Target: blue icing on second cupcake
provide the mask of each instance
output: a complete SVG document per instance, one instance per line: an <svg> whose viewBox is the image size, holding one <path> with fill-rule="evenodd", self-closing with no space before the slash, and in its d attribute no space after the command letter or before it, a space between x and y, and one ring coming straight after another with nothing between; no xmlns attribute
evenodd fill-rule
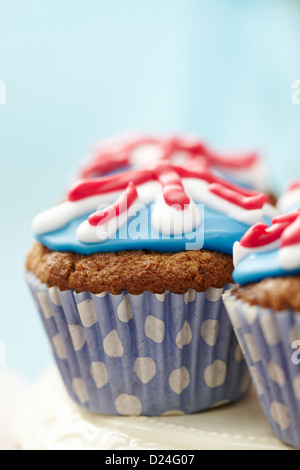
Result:
<svg viewBox="0 0 300 470"><path fill-rule="evenodd" d="M234 249L234 259L235 269L233 274L233 278L236 283L243 285L260 281L266 278L292 276L300 274L300 210L292 213L275 218L270 228L260 223L249 229L240 242L235 244Z"/></svg>

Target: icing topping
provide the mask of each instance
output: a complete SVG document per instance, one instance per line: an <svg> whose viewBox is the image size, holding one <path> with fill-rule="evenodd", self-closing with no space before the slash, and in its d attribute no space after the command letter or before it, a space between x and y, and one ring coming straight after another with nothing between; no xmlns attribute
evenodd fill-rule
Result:
<svg viewBox="0 0 300 470"><path fill-rule="evenodd" d="M281 197L279 198L278 203L278 209L279 209L281 213L286 213L296 211L300 206L300 181L295 181L289 185L287 189Z"/></svg>
<svg viewBox="0 0 300 470"><path fill-rule="evenodd" d="M101 210L91 215L88 219L89 224L93 226L102 225L106 223L113 218L118 216L128 211L130 207L131 207L138 197L138 193L135 184L132 182L130 182L127 188L116 203L110 206L106 209Z"/></svg>
<svg viewBox="0 0 300 470"><path fill-rule="evenodd" d="M300 209L295 212L274 218L271 226L261 223L257 224L249 229L240 242L235 243L233 252L235 269L234 274L234 280L241 284L245 284L259 281L267 277L275 277L300 273Z"/></svg>
<svg viewBox="0 0 300 470"><path fill-rule="evenodd" d="M83 254L131 249L152 249L158 251L180 251L184 249L194 249L205 248L231 253L234 240L239 240L252 223L260 222L274 214L274 210L265 195L249 189L242 188L215 175L205 167L197 166L191 170L164 160L154 163L142 169L135 169L99 178L80 180L70 189L66 202L37 216L34 221L33 226L38 240L51 249L74 251Z"/></svg>
<svg viewBox="0 0 300 470"><path fill-rule="evenodd" d="M238 183L264 191L269 190L264 166L258 154L254 153L235 155L224 155L214 151L198 138L187 136L173 136L165 137L134 135L123 135L101 142L93 152L81 170L80 177L84 178L91 178L95 176L100 176L134 167L135 168L142 167L157 160L181 164L205 167L218 174L234 180Z"/></svg>

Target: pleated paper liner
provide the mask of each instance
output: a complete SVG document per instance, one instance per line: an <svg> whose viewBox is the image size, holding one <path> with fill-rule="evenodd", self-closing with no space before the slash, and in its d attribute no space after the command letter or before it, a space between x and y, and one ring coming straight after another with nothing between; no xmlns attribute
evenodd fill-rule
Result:
<svg viewBox="0 0 300 470"><path fill-rule="evenodd" d="M280 440L295 447L300 448L300 353L296 348L300 346L300 314L290 310L276 313L273 309L265 309L251 305L235 298L228 291L223 298L228 312L246 359L261 406L274 433Z"/></svg>
<svg viewBox="0 0 300 470"><path fill-rule="evenodd" d="M27 273L27 279L52 347L62 377L71 397L80 405L91 411L115 415L139 415L158 416L164 414L191 413L238 400L248 391L250 380L248 370L222 300L223 289L210 288L202 294L191 290L184 295L178 295L168 292L158 295L147 292L137 296L125 292L120 295L80 293L70 290L63 292L54 287L50 289L39 281L32 273Z"/></svg>

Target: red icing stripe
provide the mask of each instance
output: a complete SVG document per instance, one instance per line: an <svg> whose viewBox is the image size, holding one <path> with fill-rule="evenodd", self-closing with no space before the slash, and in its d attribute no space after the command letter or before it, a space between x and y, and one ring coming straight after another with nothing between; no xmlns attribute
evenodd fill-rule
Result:
<svg viewBox="0 0 300 470"><path fill-rule="evenodd" d="M149 169L144 169L140 170L133 170L110 176L100 178L84 180L80 181L73 186L69 192L68 197L69 201L73 202L81 200L86 198L111 192L125 190L130 182L133 182L136 186L147 182L153 180L153 172Z"/></svg>
<svg viewBox="0 0 300 470"><path fill-rule="evenodd" d="M90 216L88 220L90 225L95 226L103 224L125 212L131 207L134 202L138 197L138 193L136 187L131 181L125 191L116 203L103 210L99 211L94 214Z"/></svg>
<svg viewBox="0 0 300 470"><path fill-rule="evenodd" d="M298 244L300 243L300 214L298 211L298 215L292 223L287 227L282 236L281 241L280 247L282 248Z"/></svg>
<svg viewBox="0 0 300 470"><path fill-rule="evenodd" d="M261 223L252 226L242 239L240 243L242 247L249 248L256 248L271 244L280 239L281 236L287 226L286 224L272 225L270 228L267 224Z"/></svg>
<svg viewBox="0 0 300 470"><path fill-rule="evenodd" d="M197 140L185 139L179 136L172 136L168 138L158 138L146 136L136 136L132 137L122 138L102 145L95 153L94 158L82 169L81 176L84 178L103 175L131 165L131 155L134 150L143 145L154 144L162 149L161 160L171 160L172 156L177 152L184 152L189 160L202 161L206 167L210 167L214 166L229 170L238 170L250 168L259 160L259 156L254 153L244 155L232 156L228 155L226 156L212 151L201 141Z"/></svg>
<svg viewBox="0 0 300 470"><path fill-rule="evenodd" d="M292 231L292 235L286 239L286 232L290 233L290 228L294 226L295 221L300 223L300 211L297 212L277 217L272 222L272 226L270 227L266 224L260 223L255 225L249 229L240 242L241 246L247 248L257 248L271 244L281 239L281 246L286 246L286 244L300 243L300 225L298 228L298 242L294 242L297 238L293 227Z"/></svg>
<svg viewBox="0 0 300 470"><path fill-rule="evenodd" d="M191 202L185 191L182 182L182 178L194 178L206 181L209 185L210 191L223 199L231 202L247 210L257 209L261 209L264 203L270 202L264 194L237 186L212 174L208 169L199 167L190 170L181 166L177 166L165 161L160 161L147 168L128 171L114 175L100 178L83 180L76 184L70 191L68 197L69 201L78 201L85 198L103 194L114 191L120 191L125 190L131 181L137 186L150 181L159 181L162 186L164 198L167 204L182 210Z"/></svg>
<svg viewBox="0 0 300 470"><path fill-rule="evenodd" d="M214 183L209 186L210 192L226 200L231 203L239 206L247 210L261 209L266 202L265 195L261 193L251 197L242 195L238 192L232 189L225 187L218 183Z"/></svg>
<svg viewBox="0 0 300 470"><path fill-rule="evenodd" d="M190 204L190 199L186 194L179 175L173 168L171 164L165 163L157 163L153 168L154 174L162 186L163 191L163 195L166 203L170 206L174 206L178 210L184 210L185 207Z"/></svg>

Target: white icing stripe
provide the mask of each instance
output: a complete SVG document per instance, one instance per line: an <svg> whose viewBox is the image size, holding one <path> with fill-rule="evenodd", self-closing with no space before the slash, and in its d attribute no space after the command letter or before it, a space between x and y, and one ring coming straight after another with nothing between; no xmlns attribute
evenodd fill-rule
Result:
<svg viewBox="0 0 300 470"><path fill-rule="evenodd" d="M286 246L286 247L280 249L279 256L280 264L282 269L288 271L292 271L296 270L300 268L300 242L299 244L295 244L290 246Z"/></svg>
<svg viewBox="0 0 300 470"><path fill-rule="evenodd" d="M300 188L299 188L287 192L281 196L278 202L278 208L281 213L285 213L289 211L289 210L293 210L298 204L300 209Z"/></svg>
<svg viewBox="0 0 300 470"><path fill-rule="evenodd" d="M128 222L129 216L128 212L126 212L117 217L110 220L107 223L95 226L91 226L87 220L80 225L76 233L77 239L83 243L100 243L113 238L120 229Z"/></svg>
<svg viewBox="0 0 300 470"><path fill-rule="evenodd" d="M105 204L111 204L123 193L119 191L102 195L90 197L79 201L73 202L68 201L56 206L49 210L43 212L37 216L35 218L33 222L33 229L36 234L39 235L45 234L49 232L53 232L62 228L72 221L74 219L84 215L93 211L98 207Z"/></svg>
<svg viewBox="0 0 300 470"><path fill-rule="evenodd" d="M262 221L264 216L272 214L272 218L280 213L278 211L275 207L274 209L269 204L265 204L262 209L251 210L247 210L241 207L223 199L209 191L209 185L207 182L193 178L188 179L183 179L184 186L187 191L195 201L207 205L208 207L224 214L250 226Z"/></svg>
<svg viewBox="0 0 300 470"><path fill-rule="evenodd" d="M243 259L252 254L273 251L279 248L280 244L280 240L277 240L277 241L261 247L249 248L244 247L238 242L235 243L233 249L233 258L234 266L236 267Z"/></svg>
<svg viewBox="0 0 300 470"><path fill-rule="evenodd" d="M180 235L190 233L201 224L201 217L198 209L195 203L191 200L189 205L183 210L177 210L174 208L169 206L165 203L162 195L157 199L152 216L152 225L156 231L166 236L175 235Z"/></svg>

